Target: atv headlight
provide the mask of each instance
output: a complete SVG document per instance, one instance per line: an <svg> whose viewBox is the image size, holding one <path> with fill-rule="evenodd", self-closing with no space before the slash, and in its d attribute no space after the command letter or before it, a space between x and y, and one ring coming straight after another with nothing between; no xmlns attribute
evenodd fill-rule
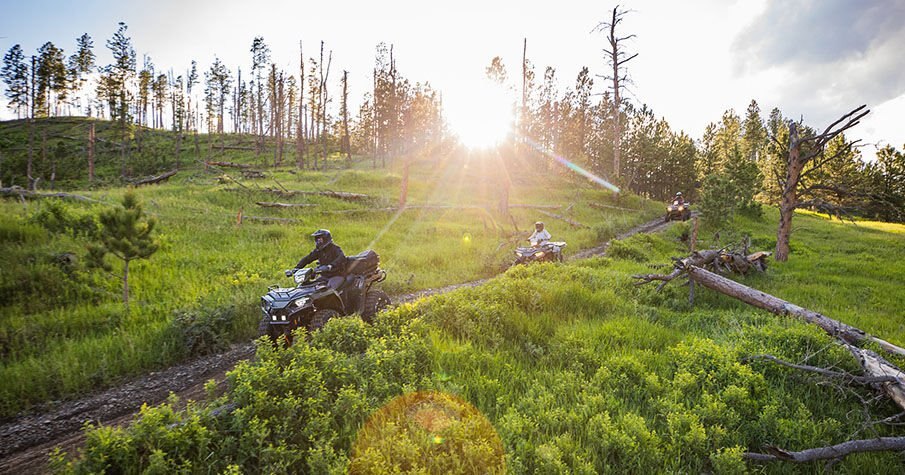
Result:
<svg viewBox="0 0 905 475"><path fill-rule="evenodd" d="M273 321L276 321L277 320L277 316L276 315L272 315L271 317Z"/></svg>
<svg viewBox="0 0 905 475"><path fill-rule="evenodd" d="M286 317L285 314L283 316L282 314L280 318L281 320L282 321L286 321Z"/></svg>
<svg viewBox="0 0 905 475"><path fill-rule="evenodd" d="M308 297L304 297L299 299L294 302L295 306L300 308L306 305L310 300Z"/></svg>

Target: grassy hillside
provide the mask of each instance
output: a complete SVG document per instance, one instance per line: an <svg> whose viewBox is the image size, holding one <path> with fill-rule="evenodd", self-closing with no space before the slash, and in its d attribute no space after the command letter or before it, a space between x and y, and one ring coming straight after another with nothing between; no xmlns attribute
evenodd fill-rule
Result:
<svg viewBox="0 0 905 475"><path fill-rule="evenodd" d="M660 213L659 205L628 196L615 203L610 193L544 170L541 174L526 166L511 169L511 203L557 205L559 212L590 227L575 228L526 208L512 208L520 233L495 212L500 166L488 157L466 157L414 164L409 189L409 203L464 207L391 212L365 210L395 206L400 187L399 170L371 170L368 162L347 171L340 160L325 171L299 171L289 168L265 169L266 178L245 180L236 170L207 169L196 163L163 184L135 189L147 212L158 220L157 237L162 247L148 260L136 261L130 266L131 308L127 313L121 302L121 264L115 262L112 274L86 268L84 257L100 210L119 205L123 187L105 186L70 190L100 203L0 200L0 375L0 418L45 401L64 398L115 383L125 377L167 365L199 352L217 351L231 342L248 339L256 333L259 297L271 283L289 283L281 273L313 248L308 234L319 228L329 228L348 255L373 247L380 255L389 277L383 286L391 295L497 275L511 260L511 250L539 218L546 221L555 238L568 241L567 254L594 245ZM280 198L259 190L281 186L294 190L338 190L368 194L372 198L361 203L322 196ZM65 127L84 127L84 119L58 119L41 124L50 136L72 134ZM259 208L257 201L309 203L312 207L283 210ZM22 123L7 123L0 131L21 141ZM241 152L218 159L249 163L254 154ZM628 209L603 211L587 206L592 202ZM248 217L282 218L291 221L268 224ZM240 210L246 220L237 225Z"/></svg>
<svg viewBox="0 0 905 475"><path fill-rule="evenodd" d="M514 268L485 285L424 300L386 313L372 327L352 318L332 321L324 330L284 351L259 346L257 361L243 363L230 375L231 389L209 406L195 405L178 414L168 405L147 409L130 429L99 428L91 431L83 458L69 464L59 457L57 468L65 472L114 471L137 472L388 473L508 472L513 473L759 473L822 473L824 465L746 465L739 454L769 445L795 450L861 438L900 434L900 428L872 423L899 412L891 403L873 399L870 390L834 384L766 362L745 360L746 355L769 354L795 362L856 372L855 362L816 327L756 310L728 298L700 289L694 308L687 303L687 288L672 284L658 294L652 286L635 287L630 276L685 252L679 238L688 229L680 223L662 235L639 235L611 247L611 256L572 263ZM901 314L905 284L905 226L863 222L854 225L803 214L796 217L792 259L743 282L864 329L900 345L905 343ZM901 459L893 453L851 456L833 467L844 473L902 473ZM776 213L768 209L764 220L737 219L737 228L751 235L756 248L771 247ZM702 231L704 245L717 243L712 231ZM227 415L212 408L234 407Z"/></svg>

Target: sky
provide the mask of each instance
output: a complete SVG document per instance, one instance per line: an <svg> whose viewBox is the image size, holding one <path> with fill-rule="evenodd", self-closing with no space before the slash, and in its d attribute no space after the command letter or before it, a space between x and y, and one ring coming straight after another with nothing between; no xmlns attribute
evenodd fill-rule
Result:
<svg viewBox="0 0 905 475"><path fill-rule="evenodd" d="M103 0L60 1L42 0L0 0L0 50L4 53L17 42L30 55L48 40L72 54L77 37L86 32L94 38L99 65L111 62L105 43L123 20L139 55L148 54L157 67L183 73L194 58L203 72L216 57L247 75L251 64L250 47L254 36L263 36L277 65L291 72L298 69L299 41L303 42L306 57L316 55L321 41L334 53L330 79L336 92L342 69L349 71L351 102L357 104L370 85L377 43L393 44L398 72L413 82L427 82L442 92L447 116L454 131L494 116L485 112L492 104L472 99L493 56L501 56L512 80L519 79L523 40L527 38L527 55L540 79L546 66L555 67L562 91L572 86L582 66L599 77L607 73L605 34L592 31L618 5L628 12L620 26L622 35L636 35L624 43L627 52L639 55L627 64L630 81L627 99L637 105L646 104L673 127L699 139L708 123L718 121L725 110L732 108L742 117L751 99L758 100L764 118L773 107L820 130L855 107L866 103L872 112L848 135L867 144L905 146L905 0L627 0L623 2L556 0L359 1L307 2L283 0L161 0L140 2ZM595 75L595 91L602 94L608 82ZM13 113L3 106L0 119L13 118ZM867 158L873 155L870 145L862 150Z"/></svg>

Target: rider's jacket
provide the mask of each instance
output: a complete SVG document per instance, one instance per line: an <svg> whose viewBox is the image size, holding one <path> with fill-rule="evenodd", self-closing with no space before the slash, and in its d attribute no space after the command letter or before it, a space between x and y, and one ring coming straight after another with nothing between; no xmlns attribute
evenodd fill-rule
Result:
<svg viewBox="0 0 905 475"><path fill-rule="evenodd" d="M324 277L328 277L342 275L345 269L346 258L341 248L332 241L320 249L316 249L299 261L295 268L302 268L316 260L317 260L319 265L327 265L331 266L331 270L322 274Z"/></svg>

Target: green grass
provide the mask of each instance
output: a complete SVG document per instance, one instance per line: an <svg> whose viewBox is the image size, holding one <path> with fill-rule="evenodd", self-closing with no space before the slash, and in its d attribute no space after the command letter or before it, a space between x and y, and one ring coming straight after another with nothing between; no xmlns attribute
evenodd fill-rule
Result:
<svg viewBox="0 0 905 475"><path fill-rule="evenodd" d="M485 159L465 157L413 164L408 203L471 206L478 208L409 210L399 215L384 211L335 214L331 211L391 207L397 202L401 180L397 169L369 170L370 162L358 162L352 170L300 171L289 168L266 169L267 179L245 180L235 171L213 171L194 164L164 184L135 189L145 211L156 218L160 250L148 260L133 261L130 267L131 308L128 314L121 305L121 267L117 261L111 274L84 268L85 250L97 212L120 201L125 188L100 186L70 190L102 203L35 201L0 200L0 326L0 376L6 383L0 389L0 419L45 401L72 397L193 356L185 342L194 331L175 321L175 314L192 314L191 325L206 326L221 322L214 331L227 341L242 341L254 336L259 316L258 301L270 283L287 283L281 271L292 266L312 248L310 232L327 227L348 255L373 247L389 275L383 289L395 294L491 277L507 267L517 240L526 238L535 220L544 219L555 238L568 241L567 254L592 246L658 214L660 206L628 195L615 202L609 192L547 172L538 176L522 166L513 171L510 203L562 205L559 212L591 227L578 229L525 208L512 208L520 232L495 212L499 167ZM338 190L369 194L370 200L359 204L323 196L306 196L290 200L259 191L281 185L294 190ZM87 122L79 119L54 119L41 124L51 137L81 133ZM315 207L286 210L259 208L257 201L311 202ZM10 137L21 146L25 124L13 121L0 127L0 137ZM290 223L267 224L247 219L239 226L236 219L240 209L244 215L298 220ZM608 203L638 211L601 211L588 206L589 202ZM254 161L253 151L217 158L242 162ZM149 132L145 145L172 139L163 133ZM100 137L114 134L108 123L98 123ZM248 189L220 179L225 173L242 182ZM109 168L117 170L118 158L107 157ZM84 177L70 183L84 185Z"/></svg>
<svg viewBox="0 0 905 475"><path fill-rule="evenodd" d="M791 318L772 315L701 288L693 307L688 304L687 288L674 283L658 293L653 286L636 287L631 277L686 251L678 238L688 227L679 223L660 236L635 236L618 245L621 256L514 268L484 285L419 301L384 314L372 327L352 318L330 322L323 331L285 351L261 346L256 362L246 362L230 374L231 390L212 403L175 414L170 405L146 410L131 429L101 428L90 432L84 457L73 463L57 458L60 471L141 471L343 473L349 466L370 473L416 472L441 473L453 459L468 473L468 460L483 460L493 449L495 437L484 433L467 410L447 424L416 425L420 406L414 406L382 428L383 442L363 453L356 435L363 426L375 430L370 415L395 404L398 395L429 391L472 406L492 425L502 444L507 473L822 473L823 464L746 464L739 454L769 445L797 450L860 438L900 434L899 428L865 424L862 400L873 396L869 389L840 386L766 362L746 362L745 357L765 353L796 362L856 372L858 365L821 330ZM791 261L772 264L767 274L744 277L742 282L864 329L897 344L905 343L900 313L905 282L905 226L863 222L853 225L800 213L796 218ZM901 473L901 461L897 454L877 453L849 457L833 467L843 473ZM757 250L770 246L777 213L768 209L764 220L736 219L736 235L750 234ZM887 401L870 403L868 416L877 421L899 411ZM228 402L238 405L231 415L215 417L210 410ZM702 245L720 245L710 229L702 228ZM881 251L880 262L868 257Z"/></svg>

